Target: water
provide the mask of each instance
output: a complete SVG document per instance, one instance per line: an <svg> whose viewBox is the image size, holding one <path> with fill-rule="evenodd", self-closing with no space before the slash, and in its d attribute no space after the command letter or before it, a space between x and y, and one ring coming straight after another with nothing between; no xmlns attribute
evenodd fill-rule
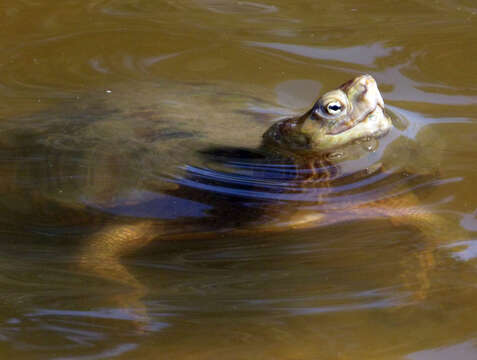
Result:
<svg viewBox="0 0 477 360"><path fill-rule="evenodd" d="M0 193L0 285L0 358L43 359L161 358L166 359L449 359L464 360L477 358L475 231L477 227L476 157L477 109L476 67L477 9L472 1L345 1L322 3L314 1L270 2L211 0L88 0L84 1L4 0L0 6ZM345 173L332 191L316 186L299 188L291 165L263 158L256 150L262 133L275 119L304 111L318 95L363 72L375 76L389 110L406 120L397 130L419 146L397 146L385 139L365 162L345 161ZM117 218L133 222L150 216L169 225L166 232L195 231L197 238L179 241L158 241L122 262L148 291L142 300L132 296L128 287L80 270L75 264L86 237ZM213 233L218 228L240 229L255 219L286 222L296 210L307 214L346 208L347 200L382 199L390 188L405 195L414 190L421 208L444 219L437 227L353 216L354 221L261 234ZM395 170L410 167L410 178L373 173L356 178L344 176L379 159L383 152Z"/></svg>

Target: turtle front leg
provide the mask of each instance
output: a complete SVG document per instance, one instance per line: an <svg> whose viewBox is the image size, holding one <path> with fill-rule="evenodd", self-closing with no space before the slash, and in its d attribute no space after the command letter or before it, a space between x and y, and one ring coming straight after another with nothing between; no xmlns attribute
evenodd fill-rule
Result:
<svg viewBox="0 0 477 360"><path fill-rule="evenodd" d="M122 257L133 253L146 245L157 236L159 231L157 224L150 221L145 221L129 224L110 224L88 238L85 245L80 252L79 265L82 270L95 276L103 279L110 280L129 287L128 292L113 296L111 300L119 307L135 317L139 323L147 323L148 319L146 309L142 299L147 292L146 287L137 280L120 261Z"/></svg>
<svg viewBox="0 0 477 360"><path fill-rule="evenodd" d="M391 223L397 226L404 225L410 226L420 231L424 238L425 246L412 256L402 260L404 270L402 276L406 287L412 290L414 301L421 301L428 297L429 291L431 287L431 274L438 264L435 257L437 249L448 242L458 240L468 239L470 235L468 231L459 226L456 220L434 212L419 205L416 196L411 193L406 196L397 198L391 198L379 201L369 208L378 215L389 217Z"/></svg>

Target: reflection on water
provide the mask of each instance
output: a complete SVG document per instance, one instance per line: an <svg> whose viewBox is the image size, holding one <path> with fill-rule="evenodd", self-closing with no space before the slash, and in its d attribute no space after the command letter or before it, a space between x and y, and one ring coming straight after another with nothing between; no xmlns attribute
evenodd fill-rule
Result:
<svg viewBox="0 0 477 360"><path fill-rule="evenodd" d="M313 59L337 61L335 59L349 59L349 62L356 64L371 66L376 63L376 59L389 56L394 51L400 50L399 48L385 47L379 43L375 43L369 46L364 46L342 47L338 49L314 46L315 47L294 45L278 43L271 43L249 42L247 45L278 50L288 53L303 56Z"/></svg>
<svg viewBox="0 0 477 360"><path fill-rule="evenodd" d="M457 345L418 352L409 355L407 358L411 360L420 360L433 359L437 360L446 359L452 358L457 360L462 359L470 359L476 357L477 353L474 344L471 342L465 342Z"/></svg>
<svg viewBox="0 0 477 360"><path fill-rule="evenodd" d="M323 3L314 1L142 0L32 1L4 0L0 6L0 237L0 356L21 359L100 359L104 358L227 359L472 359L476 357L475 287L477 203L475 158L477 99L475 56L477 9L471 0L405 1L398 6L382 1L343 1ZM302 186L309 173L284 160L265 157L260 148L261 134L277 119L305 111L317 95L360 73L370 73L377 79L385 101L396 120L396 129L377 144L362 144L343 155L338 168L321 168L333 177L334 186L328 189L319 179ZM148 289L142 301L132 298L129 287L83 272L75 266L85 238L112 223L132 222L150 218L165 226L157 231L174 237L179 232L195 233L187 239L157 242L121 262ZM410 208L443 220L403 224L350 208L392 196L418 199ZM270 223L283 225L279 232L245 233L233 230ZM299 226L298 218L316 221L313 227Z"/></svg>

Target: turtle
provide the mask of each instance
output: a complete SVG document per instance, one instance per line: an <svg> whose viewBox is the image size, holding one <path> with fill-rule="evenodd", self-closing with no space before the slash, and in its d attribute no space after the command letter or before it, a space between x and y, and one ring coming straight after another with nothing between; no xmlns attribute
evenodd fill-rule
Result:
<svg viewBox="0 0 477 360"><path fill-rule="evenodd" d="M224 90L218 85L169 83L128 85L86 95L81 101L73 100L55 111L27 116L4 123L0 143L3 153L17 158L14 165L3 161L2 204L14 218L21 214L30 216L31 226L73 229L78 224L90 227L91 231L82 239L76 265L86 272L128 286L131 290L113 300L123 308L141 308L141 299L148 291L120 261L123 257L145 247L154 241L252 235L274 233L292 229L313 228L349 221L373 218L386 218L396 225L411 225L422 231L433 245L452 228L447 220L420 206L412 185L437 174L414 161L418 145L404 135L405 121L386 109L375 79L370 75L360 75L319 97L307 111L300 115L287 114L273 103L239 91ZM360 179L369 179L377 174L384 178L386 194L352 194L344 196L336 191ZM432 252L422 252L420 284L415 298L424 297L428 287L425 273L433 267ZM253 208L236 200L244 193L259 199L260 205ZM242 181L235 192L225 186L223 178ZM190 201L203 207L200 216L190 212ZM22 193L23 201L15 201L13 195ZM386 159L400 159L396 171L396 161L386 164ZM36 179L25 186L21 178ZM261 190L269 185L273 192L265 193ZM211 163L218 169L211 173Z"/></svg>

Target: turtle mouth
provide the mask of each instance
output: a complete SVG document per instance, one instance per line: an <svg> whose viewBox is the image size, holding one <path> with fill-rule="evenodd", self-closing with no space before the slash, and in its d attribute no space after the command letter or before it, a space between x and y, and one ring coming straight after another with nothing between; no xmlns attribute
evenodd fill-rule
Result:
<svg viewBox="0 0 477 360"><path fill-rule="evenodd" d="M356 119L352 119L344 121L341 122L332 127L329 131L326 132L327 135L337 135L341 134L346 131L351 129L358 124L367 119L373 114L380 108L381 112L384 113L384 106L380 103L378 103L375 108L371 111L360 117Z"/></svg>

